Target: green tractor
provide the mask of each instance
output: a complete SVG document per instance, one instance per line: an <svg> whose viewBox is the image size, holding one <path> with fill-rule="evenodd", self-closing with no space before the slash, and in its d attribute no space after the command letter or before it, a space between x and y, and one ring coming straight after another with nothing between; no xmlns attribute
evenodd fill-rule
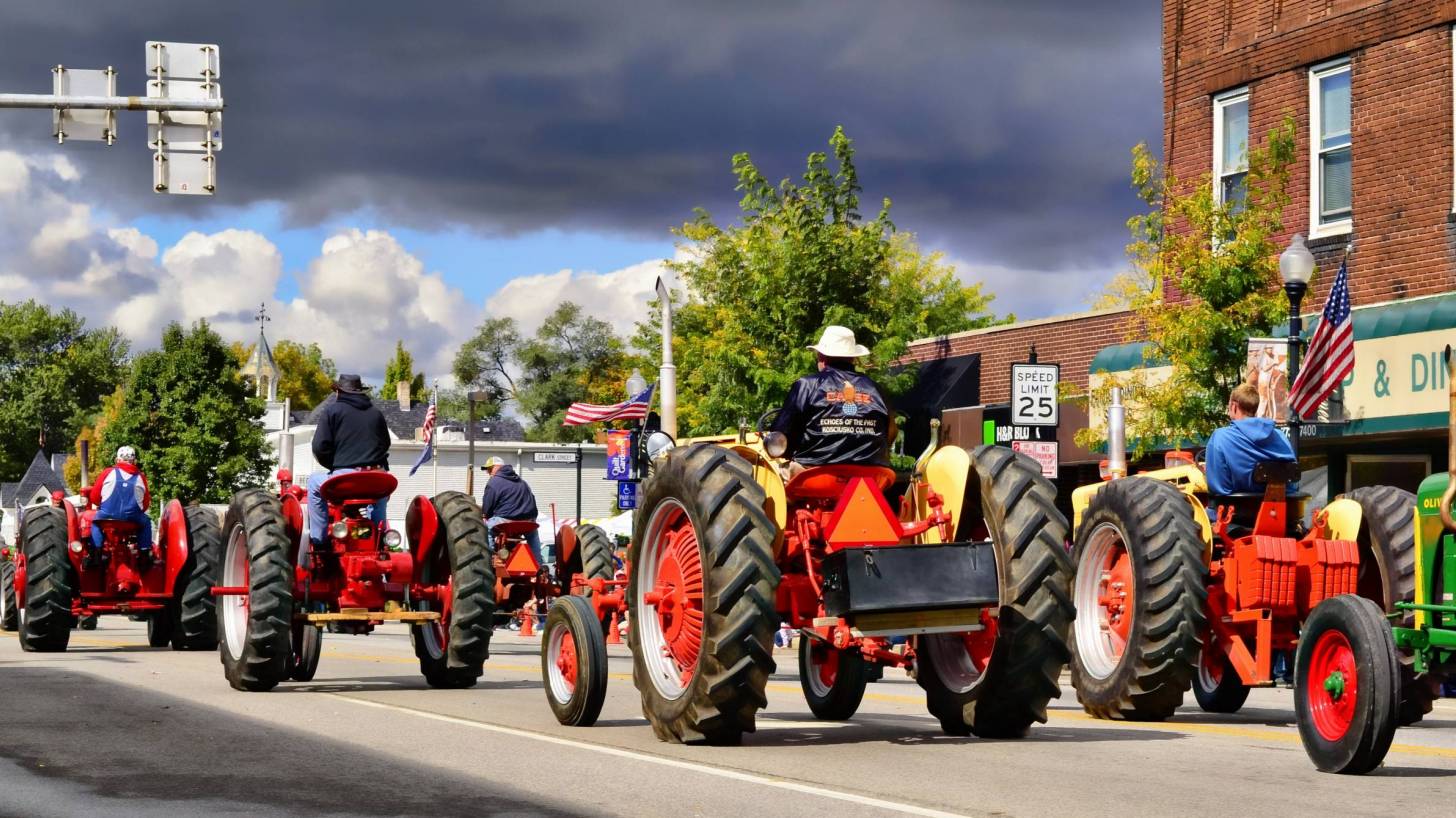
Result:
<svg viewBox="0 0 1456 818"><path fill-rule="evenodd" d="M1438 685L1442 678L1456 672L1456 520L1452 516L1452 503L1456 496L1456 378L1449 345L1445 354L1452 399L1450 473L1432 475L1422 482L1415 500L1414 601L1396 601L1389 615L1370 600L1352 595L1333 596L1318 605L1305 623L1296 658L1296 709L1299 732L1307 753L1321 771L1361 775L1379 766L1390 747L1397 726L1402 677L1400 668L1403 657L1412 665L1404 683Z"/></svg>

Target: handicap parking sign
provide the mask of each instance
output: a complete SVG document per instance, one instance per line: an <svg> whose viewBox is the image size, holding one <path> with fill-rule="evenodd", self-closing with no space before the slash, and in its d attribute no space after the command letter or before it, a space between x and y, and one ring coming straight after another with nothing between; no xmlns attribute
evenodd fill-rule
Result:
<svg viewBox="0 0 1456 818"><path fill-rule="evenodd" d="M634 481L620 481L618 485L617 505L620 510L631 510L637 508L637 495L638 483Z"/></svg>

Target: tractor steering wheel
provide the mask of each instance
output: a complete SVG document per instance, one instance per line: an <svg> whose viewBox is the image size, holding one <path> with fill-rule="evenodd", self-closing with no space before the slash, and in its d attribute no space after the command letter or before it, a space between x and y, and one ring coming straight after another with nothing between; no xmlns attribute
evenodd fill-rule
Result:
<svg viewBox="0 0 1456 818"><path fill-rule="evenodd" d="M774 408L766 411L761 414L756 424L755 430L760 436L771 428L782 410L779 408Z"/></svg>

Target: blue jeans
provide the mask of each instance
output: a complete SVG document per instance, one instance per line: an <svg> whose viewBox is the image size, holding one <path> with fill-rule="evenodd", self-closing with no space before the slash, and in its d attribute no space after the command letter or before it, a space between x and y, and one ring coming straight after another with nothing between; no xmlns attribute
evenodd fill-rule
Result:
<svg viewBox="0 0 1456 818"><path fill-rule="evenodd" d="M96 524L98 521L110 519L133 522L139 526L137 536L137 544L138 550L149 550L152 545L152 521L143 509L138 508L129 513L115 516L107 515L99 510L93 519L91 530L92 541L95 547L100 548L103 544L103 534L101 526Z"/></svg>
<svg viewBox="0 0 1456 818"><path fill-rule="evenodd" d="M309 525L309 539L317 545L325 541L329 522L327 504L321 496L319 490L322 485L330 476L358 471L354 468L343 468L328 472L315 472L309 475L307 486L308 517ZM370 514L371 522L380 523L386 520L388 497L379 499L373 506Z"/></svg>
<svg viewBox="0 0 1456 818"><path fill-rule="evenodd" d="M542 554L542 548L538 530L533 530L524 535L527 546L539 566L544 568L546 564ZM491 532L492 539L494 535L493 531L496 526L506 522L513 522L507 518L501 517L491 517L485 521Z"/></svg>

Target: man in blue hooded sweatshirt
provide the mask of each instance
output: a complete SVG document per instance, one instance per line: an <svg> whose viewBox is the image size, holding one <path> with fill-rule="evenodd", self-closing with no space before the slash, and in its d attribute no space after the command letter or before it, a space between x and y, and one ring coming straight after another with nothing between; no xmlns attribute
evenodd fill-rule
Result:
<svg viewBox="0 0 1456 818"><path fill-rule="evenodd" d="M1232 391L1227 409L1231 424L1215 431L1207 443L1205 475L1210 494L1215 496L1232 494L1261 492L1264 487L1253 480L1255 465L1262 461L1294 461L1295 457L1289 442L1269 418L1254 417L1260 402L1256 388L1248 384L1241 384Z"/></svg>

